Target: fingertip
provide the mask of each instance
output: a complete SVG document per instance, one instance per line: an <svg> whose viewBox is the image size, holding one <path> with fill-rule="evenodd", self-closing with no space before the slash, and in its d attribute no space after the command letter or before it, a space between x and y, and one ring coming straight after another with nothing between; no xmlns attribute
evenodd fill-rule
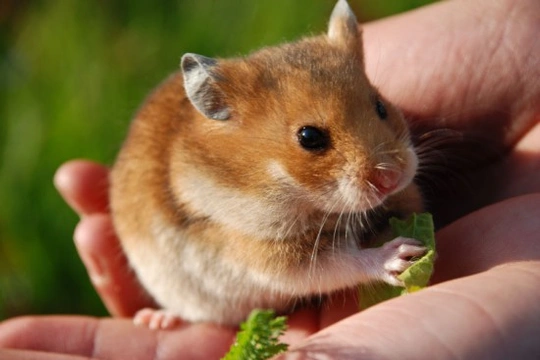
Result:
<svg viewBox="0 0 540 360"><path fill-rule="evenodd" d="M108 208L108 189L109 185L108 180L108 168L100 164L86 160L72 160L61 165L56 172L53 178L53 184L68 204L80 215L86 215L101 212L107 212Z"/></svg>
<svg viewBox="0 0 540 360"><path fill-rule="evenodd" d="M78 182L79 174L83 173L93 172L91 171L103 172L104 166L91 161L85 160L72 160L64 163L57 169L53 178L53 182L56 188L61 192L68 192L77 187Z"/></svg>
<svg viewBox="0 0 540 360"><path fill-rule="evenodd" d="M108 254L112 251L116 252L119 251L118 241L114 229L111 217L107 214L95 214L83 218L76 226L74 234L74 239L77 249L83 253L98 254Z"/></svg>
<svg viewBox="0 0 540 360"><path fill-rule="evenodd" d="M20 342L21 338L19 334L24 331L28 328L28 318L25 317L10 319L0 322L0 348L14 348L18 347Z"/></svg>

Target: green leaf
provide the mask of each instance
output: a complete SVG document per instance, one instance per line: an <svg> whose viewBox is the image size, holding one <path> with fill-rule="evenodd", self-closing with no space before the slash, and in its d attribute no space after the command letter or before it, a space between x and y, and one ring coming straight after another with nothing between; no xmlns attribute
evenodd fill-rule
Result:
<svg viewBox="0 0 540 360"><path fill-rule="evenodd" d="M288 345L279 342L279 338L285 331L287 327L286 322L286 316L275 317L274 311L257 309L252 311L247 320L240 325L240 331L238 332L236 340L229 351L222 360L261 360L268 359L278 354L287 350Z"/></svg>
<svg viewBox="0 0 540 360"><path fill-rule="evenodd" d="M433 264L436 257L434 227L432 216L428 213L414 214L406 221L395 218L391 218L389 222L395 237L399 236L417 239L422 242L427 249L426 255L416 261L408 269L397 277L403 281L405 288L395 287L385 283L361 285L359 290L360 294L360 309L365 309L368 307L388 299L417 291L427 286L433 272Z"/></svg>
<svg viewBox="0 0 540 360"><path fill-rule="evenodd" d="M433 220L431 214L427 213L423 213L418 215L414 213L408 221L404 221L394 218L390 219L390 224L394 232L394 236L402 236L416 239L422 242L427 249L427 253L397 277L405 283L404 293L408 293L420 290L428 285L431 276L433 272L433 265L435 258L435 240Z"/></svg>

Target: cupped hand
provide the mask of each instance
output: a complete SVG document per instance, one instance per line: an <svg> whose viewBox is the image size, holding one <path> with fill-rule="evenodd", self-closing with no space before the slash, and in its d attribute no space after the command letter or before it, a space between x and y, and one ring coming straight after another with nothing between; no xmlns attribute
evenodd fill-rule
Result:
<svg viewBox="0 0 540 360"><path fill-rule="evenodd" d="M535 335L540 326L540 244L538 240L540 209L540 156L540 69L538 65L540 21L540 3L536 1L479 0L474 2L444 2L364 26L367 72L384 95L403 109L416 126L427 129L449 127L474 135L480 133L501 151L490 165L471 174L473 192L462 191L446 204L466 214L470 197L479 197L481 209L464 216L437 232L438 258L433 286L419 293L386 302L357 314L354 292L337 296L318 310L304 310L291 316L289 322L291 329L284 338L294 346L286 358L309 358L321 355L343 359L364 354L366 358L528 358L540 358L540 346ZM124 358L131 350L142 358L152 357L164 359L177 357L212 358L223 353L232 340L234 330L206 324L185 325L173 332L151 331L133 326L129 320L79 317L32 318L13 319L0 325L0 346L42 352L43 357L55 353L98 358ZM76 161L63 165L56 177L56 183L65 200L82 216L74 236L77 247L93 283L112 315L130 317L137 309L153 304L137 283L122 254L107 211L107 168L90 162ZM11 352L12 358L29 356L26 352ZM496 191L481 193L488 186Z"/></svg>
<svg viewBox="0 0 540 360"><path fill-rule="evenodd" d="M143 327L134 326L130 319L110 318L99 319L79 316L47 316L45 317L26 317L7 321L0 327L0 346L18 350L0 350L1 359L96 359L142 359L216 359L223 355L229 347L234 337L234 330L206 324L186 324L169 331L153 331Z"/></svg>

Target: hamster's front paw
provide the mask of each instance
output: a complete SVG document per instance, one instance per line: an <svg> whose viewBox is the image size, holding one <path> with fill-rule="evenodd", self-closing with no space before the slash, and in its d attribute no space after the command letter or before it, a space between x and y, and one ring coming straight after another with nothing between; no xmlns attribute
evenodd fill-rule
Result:
<svg viewBox="0 0 540 360"><path fill-rule="evenodd" d="M382 280L394 286L403 286L402 280L397 279L399 275L413 264L415 258L419 258L425 254L427 250L420 241L414 239L402 237L398 237L384 244L380 249L382 251L384 259L383 264L383 271L384 271Z"/></svg>
<svg viewBox="0 0 540 360"><path fill-rule="evenodd" d="M163 309L157 309L145 308L138 311L135 315L133 321L135 325L145 326L152 330L169 330L181 324L182 320L179 316L168 311Z"/></svg>

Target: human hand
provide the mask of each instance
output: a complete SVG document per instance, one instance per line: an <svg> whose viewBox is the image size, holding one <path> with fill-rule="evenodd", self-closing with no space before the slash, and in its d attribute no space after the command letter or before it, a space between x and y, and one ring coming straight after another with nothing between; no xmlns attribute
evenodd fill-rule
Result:
<svg viewBox="0 0 540 360"><path fill-rule="evenodd" d="M465 150L453 147L447 151L427 151L421 160L421 172L427 173L426 189L434 195L428 200L439 224L446 224L472 211L512 196L540 191L540 185L534 175L534 169L538 167L536 140L540 109L539 23L540 3L534 0L477 0L468 2L452 1L439 3L363 26L367 73L373 82L387 98L401 108L410 121L413 132L421 134L433 129L448 128L458 130L464 139ZM449 182L449 177L457 181Z"/></svg>
<svg viewBox="0 0 540 360"><path fill-rule="evenodd" d="M439 255L434 282L438 284L417 294L387 302L328 327L331 322L357 311L351 295L334 301L317 312L310 310L292 316L288 341L294 345L290 357L320 353L341 358L356 357L359 352L377 358L399 353L399 357L510 357L514 355L533 356L539 352L534 335L540 325L538 288L540 276L538 241L539 196L531 194L540 191L540 128L538 122L540 91L538 65L530 56L538 53L538 22L534 16L539 13L537 2L479 1L473 3L447 2L364 26L368 73L386 97L400 105L417 125L427 128L450 126L467 133L482 132L504 152L489 167L475 173L473 180L480 182L490 177L498 180L494 191L482 197L482 205L499 203L467 215L437 233ZM120 261L108 267L108 275L93 281L112 314L128 315L145 303L144 299L127 305L132 298L118 295L141 293L132 278L118 283L126 273L125 260L118 260L119 248L111 232L110 220L104 220L99 227L91 223L92 214L109 219L98 211L87 213L78 208L83 217L77 229L76 239L86 233L90 245L104 240L106 252L98 246L94 255L102 261ZM59 330L58 319L32 318L9 322L0 327L0 344L21 348L71 353L66 348L45 340L52 332L42 332L23 341L29 330L21 327L21 321L30 321L31 325ZM462 211L466 206L466 193L452 202ZM218 328L222 343L232 340L228 329ZM91 201L100 209L106 209L106 197ZM79 342L86 350L95 338L89 337ZM86 318L73 318L78 327L85 328ZM152 350L167 348L167 344L156 341ZM447 54L467 57L468 61L458 61ZM100 193L95 189L80 199ZM301 339L312 333L316 333L305 342ZM530 194L506 201L514 195ZM212 349L212 337L205 343ZM126 321L113 319L112 325ZM122 338L129 333L117 331ZM106 185L99 190L106 195ZM491 41L503 38L500 44ZM94 272L87 263L91 277ZM178 332L169 335L183 337ZM77 209L77 201L70 203Z"/></svg>

